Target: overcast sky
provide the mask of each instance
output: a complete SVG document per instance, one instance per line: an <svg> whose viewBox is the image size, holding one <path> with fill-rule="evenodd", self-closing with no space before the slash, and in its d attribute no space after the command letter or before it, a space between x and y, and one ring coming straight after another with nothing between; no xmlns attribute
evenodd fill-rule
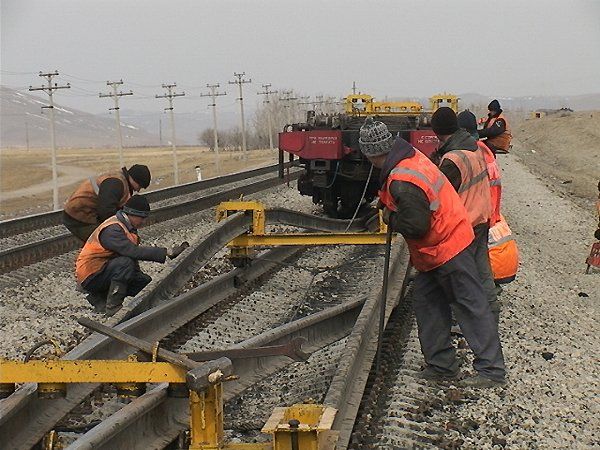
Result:
<svg viewBox="0 0 600 450"><path fill-rule="evenodd" d="M122 108L149 111L161 108L164 101L153 98L163 82L175 82L189 96L175 101L178 112L205 110L209 100L198 97L208 83L220 83L229 95L218 99L223 109L234 109L237 91L226 82L233 79L233 71L244 71L252 83L244 86L249 107L258 102L261 84L271 82L274 89L292 88L307 96L321 93L342 96L348 93L354 80L362 91L381 97L427 96L442 90L458 93L474 92L497 97L532 95L577 94L600 92L600 1L511 0L497 1L444 0L440 1L359 0L301 1L271 0L168 0L0 0L1 32L1 84L24 90L30 85L40 85L39 71L59 70L58 82L70 82L74 88L57 92L56 102L91 112L107 111L110 99L98 99L98 91L107 91L106 80L123 78L125 90L133 89L135 96L122 98Z"/></svg>

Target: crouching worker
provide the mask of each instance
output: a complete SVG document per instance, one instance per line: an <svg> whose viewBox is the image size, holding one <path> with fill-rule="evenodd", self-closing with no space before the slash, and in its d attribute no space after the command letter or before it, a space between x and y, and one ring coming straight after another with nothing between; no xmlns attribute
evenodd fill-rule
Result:
<svg viewBox="0 0 600 450"><path fill-rule="evenodd" d="M479 375L464 381L464 385L472 387L493 387L505 383L505 369L498 329L483 289L470 244L474 238L474 233L463 204L453 187L436 165L402 138L394 139L384 123L368 118L360 130L359 144L362 152L374 166L381 169L379 198L385 206L384 219L393 230L402 234L406 241L412 264L419 272L414 281L413 305L417 321L420 344L427 366L420 377L431 380L453 379L459 375L459 365L450 334L452 309L475 358L473 365Z"/></svg>
<svg viewBox="0 0 600 450"><path fill-rule="evenodd" d="M190 245L185 242L171 249L149 246L141 246L137 229L144 223L150 212L150 205L143 195L134 195L125 204L123 209L99 225L88 239L76 260L76 273L77 281L88 294L87 299L98 312L105 312L107 316L112 316L120 309L126 296L135 296L153 279L139 269L139 261L152 261L164 263L167 257L174 259Z"/></svg>

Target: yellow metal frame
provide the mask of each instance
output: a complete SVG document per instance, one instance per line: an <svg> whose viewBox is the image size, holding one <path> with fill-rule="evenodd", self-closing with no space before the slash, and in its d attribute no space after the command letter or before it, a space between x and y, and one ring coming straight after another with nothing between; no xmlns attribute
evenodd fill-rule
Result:
<svg viewBox="0 0 600 450"><path fill-rule="evenodd" d="M247 249L251 247L282 246L309 246L332 245L384 245L386 241L387 226L383 221L380 213L379 230L376 232L320 233L266 233L266 226L265 205L259 202L249 201L232 201L220 203L217 208L217 221L223 220L233 213L241 211L251 212L253 220L251 231L232 240L228 245L238 255L248 255Z"/></svg>
<svg viewBox="0 0 600 450"><path fill-rule="evenodd" d="M442 106L442 103L448 103L450 108L454 110L454 112L458 113L458 105L459 97L452 94L444 93L442 94L436 94L429 98L430 104L430 108L431 112L434 112Z"/></svg>
<svg viewBox="0 0 600 450"><path fill-rule="evenodd" d="M260 443L227 443L224 438L223 413L223 390L222 379L200 391L189 390L190 422L190 450L282 450L291 449L291 428L284 420L297 419L300 423L293 436L300 443L298 450L333 450L337 435L330 430L335 414L335 409L316 405L295 405L289 408L276 408L262 431L272 434L272 442ZM137 362L134 357L127 361L109 360L38 360L23 362L0 359L0 384L9 384L33 382L38 383L38 387L46 386L61 389L72 383L171 383L182 384L186 383L187 370L175 364L164 362ZM52 431L45 438L46 448L58 448L60 444L56 432Z"/></svg>
<svg viewBox="0 0 600 450"><path fill-rule="evenodd" d="M411 101L401 102L376 102L371 95L365 94L352 94L345 97L344 109L346 114L362 116L376 115L383 116L406 115L416 115L424 112L423 107L420 103ZM365 109L357 109L356 104L359 100Z"/></svg>

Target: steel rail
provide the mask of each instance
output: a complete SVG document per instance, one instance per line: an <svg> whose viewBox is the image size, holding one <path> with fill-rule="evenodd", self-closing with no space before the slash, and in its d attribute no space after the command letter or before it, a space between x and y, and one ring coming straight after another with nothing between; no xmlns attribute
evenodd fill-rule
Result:
<svg viewBox="0 0 600 450"><path fill-rule="evenodd" d="M81 243L69 233L66 232L60 235L0 251L0 275L30 264L77 249ZM244 195L249 195L283 183L281 179L277 177L270 178L192 200L172 205L165 206L154 210L146 222L146 226L203 210L216 205L221 202ZM292 178L299 176L299 172L290 174Z"/></svg>
<svg viewBox="0 0 600 450"><path fill-rule="evenodd" d="M161 384L124 407L84 434L66 449L72 450L93 449L119 450L132 449L161 449L177 438L179 433L189 428L189 405L187 400L169 396L167 384ZM365 302L365 298L361 298L325 310L260 334L232 347L240 349L285 343L296 337L303 337L308 341L302 348L311 353L335 342L349 334ZM252 385L293 362L288 358L280 356L249 358L233 360L234 372L240 378L224 384L224 400L229 401Z"/></svg>
<svg viewBox="0 0 600 450"><path fill-rule="evenodd" d="M113 325L122 320L130 318L115 327L145 340L159 340L199 315L218 302L228 297L278 265L277 260L282 261L297 252L297 248L280 248L268 252L268 257L259 258L247 269L237 269L200 286L172 300L173 293L232 238L245 232L251 223L251 217L238 212L198 244L185 251L172 265L166 276L154 281L116 315L108 324ZM93 391L96 386L84 385L72 385L66 398L41 401L36 397L36 384L26 384L8 398L0 402L0 448L30 448L63 417ZM125 346L92 335L66 355L65 359L119 359L127 355ZM348 221L320 218L279 209L266 211L267 222L285 223L297 226L305 226L322 231L337 231L343 227L347 227ZM169 297L169 302L162 302Z"/></svg>
<svg viewBox="0 0 600 450"><path fill-rule="evenodd" d="M255 177L278 171L279 164L277 164L267 166L217 177L210 178L205 180L187 183L181 185L168 187L144 193L150 203L156 202L182 195L188 194L206 189ZM61 219L63 210L51 211L53 212L40 213L12 219L0 221L0 238L3 238L48 227L56 226L62 223Z"/></svg>

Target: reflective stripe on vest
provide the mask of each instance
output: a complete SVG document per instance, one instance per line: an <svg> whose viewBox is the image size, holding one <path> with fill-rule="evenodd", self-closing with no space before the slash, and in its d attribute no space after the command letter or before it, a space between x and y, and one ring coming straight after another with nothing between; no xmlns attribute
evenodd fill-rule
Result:
<svg viewBox="0 0 600 450"><path fill-rule="evenodd" d="M502 189L501 176L501 172L496 159L491 150L483 142L479 141L477 143L479 148L483 153L487 165L490 184L491 208L490 226L492 226L500 220L501 196Z"/></svg>
<svg viewBox="0 0 600 450"><path fill-rule="evenodd" d="M442 160L448 159L454 163L460 171L461 177L461 184L458 190L458 193L467 211L471 225L474 227L482 223L486 223L490 220L492 211L492 205L487 166L483 153L480 149L474 151L464 150L453 150L443 155Z"/></svg>
<svg viewBox="0 0 600 450"><path fill-rule="evenodd" d="M111 259L119 255L118 254L103 247L99 238L100 233L107 227L116 224L122 228L127 238L137 246L139 243L139 238L137 234L130 232L127 228L116 216L112 216L97 227L96 229L88 239L78 256L76 263L76 274L77 280L80 284L89 277L101 271L105 264Z"/></svg>
<svg viewBox="0 0 600 450"><path fill-rule="evenodd" d="M131 195L128 181L122 171L118 172L103 174L97 177L91 177L81 183L64 205L64 209L67 214L73 218L83 223L94 224L98 222L97 216L98 208L98 197L99 187L107 178L115 178L120 180L123 185L123 193L119 201L117 210L121 208L127 201Z"/></svg>
<svg viewBox="0 0 600 450"><path fill-rule="evenodd" d="M499 149L506 151L509 149L512 137L509 124L505 116L501 113L498 117L491 118L487 124L486 129L492 127L495 122L499 119L504 120L505 124L505 131L501 134L495 137L487 138L486 143L490 144Z"/></svg>
<svg viewBox="0 0 600 450"><path fill-rule="evenodd" d="M421 189L427 197L432 212L429 231L421 239L405 239L411 256L411 262L417 270L424 272L432 270L447 262L467 247L472 241L474 237L473 230L468 221L466 210L457 194L446 178L432 162L424 155L416 149L414 156L400 161L389 174L383 189L379 193L380 199L391 211L397 211L397 206L389 190L392 181L399 181L411 183Z"/></svg>

